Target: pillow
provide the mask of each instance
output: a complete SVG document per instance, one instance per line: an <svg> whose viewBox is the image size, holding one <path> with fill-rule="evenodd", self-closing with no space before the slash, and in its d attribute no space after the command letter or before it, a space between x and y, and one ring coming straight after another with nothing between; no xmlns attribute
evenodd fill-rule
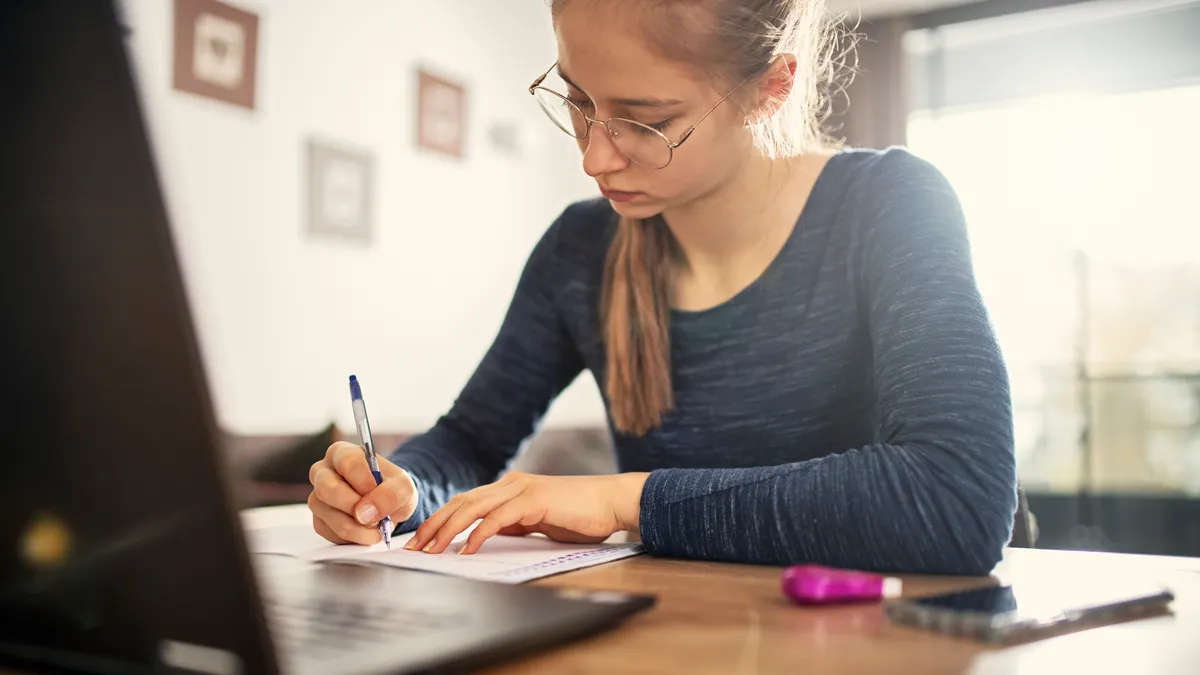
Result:
<svg viewBox="0 0 1200 675"><path fill-rule="evenodd" d="M251 471L250 478L256 482L293 484L308 484L308 475L311 465L324 457L329 446L341 438L334 423L330 423L318 432L295 440L281 446L264 461Z"/></svg>

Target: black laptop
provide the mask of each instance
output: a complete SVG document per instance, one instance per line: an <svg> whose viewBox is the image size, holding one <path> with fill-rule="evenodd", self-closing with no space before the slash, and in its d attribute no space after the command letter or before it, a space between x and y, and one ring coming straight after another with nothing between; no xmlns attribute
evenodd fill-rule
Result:
<svg viewBox="0 0 1200 675"><path fill-rule="evenodd" d="M184 672L210 674L408 672L466 668L599 631L653 604L648 596L491 584L390 568L258 560L247 553L216 445L218 435L124 40L125 32L113 3L97 0L3 0L0 7L0 271L2 279L3 443L0 456L0 670L141 673Z"/></svg>

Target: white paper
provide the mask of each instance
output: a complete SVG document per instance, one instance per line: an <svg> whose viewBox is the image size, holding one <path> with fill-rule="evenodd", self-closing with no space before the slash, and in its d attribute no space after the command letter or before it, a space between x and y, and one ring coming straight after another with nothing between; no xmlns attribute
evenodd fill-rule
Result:
<svg viewBox="0 0 1200 675"><path fill-rule="evenodd" d="M252 553L287 555L311 561L353 561L420 570L468 578L513 583L518 583L636 555L643 551L641 544L572 544L556 542L540 535L517 537L499 535L489 538L475 554L463 555L456 553L465 543L473 527L457 536L444 553L436 554L405 550L403 546L412 537L411 533L394 536L390 552L382 543L371 546L331 544L315 533L310 525L281 525L270 527L259 527L246 530L248 546Z"/></svg>

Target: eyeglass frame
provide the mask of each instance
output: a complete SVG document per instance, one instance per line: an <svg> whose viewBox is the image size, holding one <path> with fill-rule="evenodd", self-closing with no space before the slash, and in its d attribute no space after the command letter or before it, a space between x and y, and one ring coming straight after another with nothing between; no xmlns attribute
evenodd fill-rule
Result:
<svg viewBox="0 0 1200 675"><path fill-rule="evenodd" d="M555 125L576 140L589 139L593 124L602 125L611 140L615 138L610 123L615 120L627 122L646 129L660 137L668 147L669 153L667 162L660 167L652 168L635 160L614 144L619 153L631 162L652 170L663 170L673 162L674 150L682 145L702 122L724 102L754 76L748 77L733 88L719 100L690 127L685 131L678 142L672 142L663 132L648 125L629 118L613 116L606 120L600 120L588 116L574 103L561 93L540 85L560 63L556 62L541 75L533 81L528 90L536 99L536 91L541 90L557 97L580 114L588 122L583 136L576 136L555 122ZM543 108L548 117L550 113Z"/></svg>

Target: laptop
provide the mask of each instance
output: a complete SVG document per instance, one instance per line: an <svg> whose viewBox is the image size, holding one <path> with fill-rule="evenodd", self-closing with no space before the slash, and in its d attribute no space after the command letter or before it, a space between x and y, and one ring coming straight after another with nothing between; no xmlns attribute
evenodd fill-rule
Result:
<svg viewBox="0 0 1200 675"><path fill-rule="evenodd" d="M0 172L3 398L4 447L0 455L0 669L110 673L395 673L468 668L603 630L652 605L654 598L621 593L500 585L391 568L260 559L248 554L217 445L219 437L130 64L117 6L100 0L6 0L0 4Z"/></svg>

